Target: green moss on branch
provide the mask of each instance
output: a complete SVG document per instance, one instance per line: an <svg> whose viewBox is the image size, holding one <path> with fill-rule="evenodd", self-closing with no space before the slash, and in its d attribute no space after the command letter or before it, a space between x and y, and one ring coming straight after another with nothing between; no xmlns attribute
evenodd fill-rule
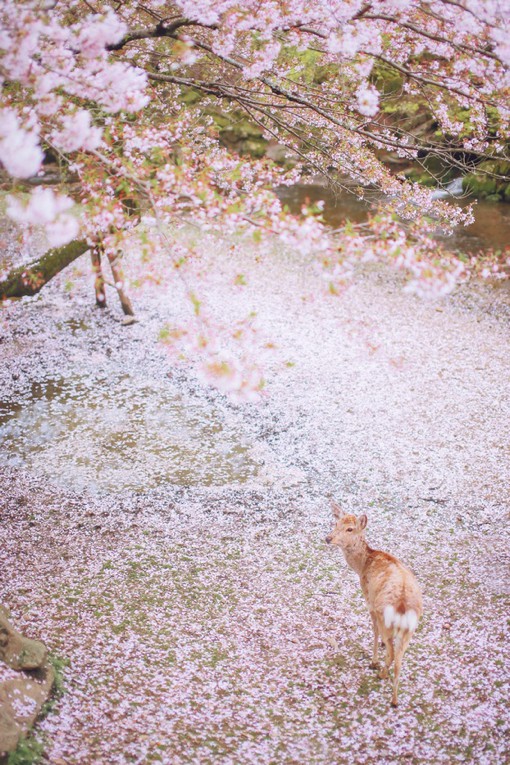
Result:
<svg viewBox="0 0 510 765"><path fill-rule="evenodd" d="M43 286L68 265L89 249L89 245L84 240L76 240L62 247L49 250L38 260L33 263L21 266L10 271L0 282L0 299L36 295Z"/></svg>

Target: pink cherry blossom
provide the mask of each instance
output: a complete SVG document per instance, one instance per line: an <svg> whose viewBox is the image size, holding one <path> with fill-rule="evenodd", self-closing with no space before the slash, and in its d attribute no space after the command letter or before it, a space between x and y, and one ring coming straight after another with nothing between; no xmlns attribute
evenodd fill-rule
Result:
<svg viewBox="0 0 510 765"><path fill-rule="evenodd" d="M93 59L103 55L106 45L117 43L123 36L127 30L127 26L112 9L109 9L103 14L88 15L79 26L75 43L82 56L88 59Z"/></svg>
<svg viewBox="0 0 510 765"><path fill-rule="evenodd" d="M21 127L19 118L13 109L0 109L0 160L9 174L17 178L27 178L36 174L40 167L43 159L43 153L40 147L37 134L34 130L28 131Z"/></svg>
<svg viewBox="0 0 510 765"><path fill-rule="evenodd" d="M160 250L169 254L170 264L188 282L184 297L197 293L203 276L196 253L182 253L171 238L186 219L215 236L251 234L263 243L271 235L306 259L331 294L343 294L352 282L357 262L382 261L404 271L410 281L408 288L423 294L445 294L464 276L457 257L433 243L436 230L447 231L472 220L472 208L449 204L380 160L391 155L408 162L436 153L455 167L463 153L504 154L510 132L508 93L510 11L503 3L406 0L326 0L322 4L305 0L208 0L106 5L33 3L5 0L0 10L0 77L5 85L0 120L0 163L13 179L41 174L44 152L57 153L64 177L77 180L71 191L84 210L82 229L91 245L100 237L109 256L134 249L133 232L140 236L146 274L140 266L140 283L163 283ZM299 218L288 215L271 190L312 173L334 184L353 183L358 195L375 188L385 201L385 210L362 228L331 233L318 210L305 209ZM226 326L202 313L195 329L198 337L207 337L207 350L185 333L188 359L195 353L197 363L209 378L216 376L225 389L258 391L263 376L252 354L242 355L249 332L241 331L233 348L218 347L215 338L229 336ZM51 242L63 242L77 230L77 222L44 191L24 202L9 201L9 212L24 226L44 225ZM293 168L247 157L228 141L229 129L244 120L278 151L283 149ZM445 138L421 137L391 116L401 96L425 105ZM380 71L392 72L401 90L387 95L380 83ZM140 224L142 216L155 219L155 232ZM160 272L148 265L149 257L157 261Z"/></svg>
<svg viewBox="0 0 510 765"><path fill-rule="evenodd" d="M53 247L58 247L67 243L76 237L79 231L79 224L76 218L66 212L75 204L67 195L57 194L50 188L38 187L32 191L28 199L11 196L7 196L7 215L14 221L19 224L30 227L43 227L46 233L49 245Z"/></svg>
<svg viewBox="0 0 510 765"><path fill-rule="evenodd" d="M59 214L69 209L74 203L68 196L56 194L53 189L49 188L38 187L31 194L28 200L24 200L16 197L8 196L7 200L8 204L7 211L9 216L18 223L26 223L30 225L42 225L54 221Z"/></svg>
<svg viewBox="0 0 510 765"><path fill-rule="evenodd" d="M52 134L52 140L58 148L65 152L73 152L80 149L87 150L96 149L99 145L101 141L101 129L91 125L91 114L86 110L82 109L63 117L61 129L56 131Z"/></svg>
<svg viewBox="0 0 510 765"><path fill-rule="evenodd" d="M375 87L363 84L358 89L356 94L357 100L356 109L362 114L366 116L374 116L377 112L379 108L379 95Z"/></svg>

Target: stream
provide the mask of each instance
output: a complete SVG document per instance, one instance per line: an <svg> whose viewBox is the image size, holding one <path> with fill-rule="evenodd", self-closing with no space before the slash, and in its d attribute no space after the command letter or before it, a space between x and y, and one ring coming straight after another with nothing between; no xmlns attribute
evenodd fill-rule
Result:
<svg viewBox="0 0 510 765"><path fill-rule="evenodd" d="M190 399L165 377L142 375L104 358L100 369L86 361L61 371L57 362L48 373L35 363L27 376L29 387L22 396L11 387L11 394L0 401L0 466L28 469L32 474L43 475L60 486L80 491L116 493L125 490L137 493L161 486L207 486L248 485L261 473L255 445L244 429L242 412L225 419L224 413L200 398ZM278 189L278 196L294 214L299 212L303 204L325 200L324 219L330 226L339 227L348 219L356 223L365 220L370 206L350 192L335 193L319 184L300 185ZM504 249L510 241L510 206L479 201L475 207L476 222L469 227L457 230L450 239L452 247L472 253L484 249ZM83 348L90 340L89 324L72 317L70 340L64 340L66 325L57 323L55 340L65 343L77 341ZM38 321L36 335L42 338L46 331ZM452 193L460 193L459 184L448 187ZM453 203L465 205L469 202L464 198Z"/></svg>
<svg viewBox="0 0 510 765"><path fill-rule="evenodd" d="M361 200L353 193L346 190L339 192L319 183L299 184L288 187L280 187L277 191L279 199L295 214L299 213L303 205L324 200L324 221L334 228L339 228L348 220L357 223L365 221L370 210L370 201ZM450 249L475 254L481 250L503 250L510 245L510 204L492 203L482 200L477 200L474 207L475 222L469 226L457 228L447 239ZM459 179L455 179L444 191L436 191L437 197L450 200L455 204L466 206L474 200L462 195ZM368 192L368 196L376 203L380 198L375 192Z"/></svg>

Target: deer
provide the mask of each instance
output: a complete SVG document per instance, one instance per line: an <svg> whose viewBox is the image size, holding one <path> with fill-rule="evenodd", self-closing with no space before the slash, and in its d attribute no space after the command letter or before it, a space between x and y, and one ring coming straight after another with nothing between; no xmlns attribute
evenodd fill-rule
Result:
<svg viewBox="0 0 510 765"><path fill-rule="evenodd" d="M404 654L417 627L423 611L421 590L412 571L391 554L373 549L366 543L364 531L367 525L367 515L363 514L359 516L344 513L336 502L331 502L332 508L335 519L335 528L326 538L326 542L340 547L347 563L359 576L362 590L369 609L373 630L373 651L371 668L379 669L378 652L380 635L386 649L385 662L379 673L380 679L388 679L390 666L394 663L393 689L391 704L395 708L398 704L398 690L400 673Z"/></svg>

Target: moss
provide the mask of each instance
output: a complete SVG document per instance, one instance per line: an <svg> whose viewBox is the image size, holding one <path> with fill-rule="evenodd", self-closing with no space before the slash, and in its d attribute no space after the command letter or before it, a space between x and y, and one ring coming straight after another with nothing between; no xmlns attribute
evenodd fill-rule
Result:
<svg viewBox="0 0 510 765"><path fill-rule="evenodd" d="M20 740L16 749L8 755L6 762L6 765L35 765L41 761L44 749L43 743L34 738L31 737Z"/></svg>
<svg viewBox="0 0 510 765"><path fill-rule="evenodd" d="M489 160L482 163L477 167L476 171L465 176L463 180L463 190L475 196L486 199L491 202L510 201L510 163L500 160Z"/></svg>
<svg viewBox="0 0 510 765"><path fill-rule="evenodd" d="M64 268L89 249L89 245L84 241L73 241L62 247L49 250L36 262L30 265L21 266L7 274L5 280L0 283L0 299L14 297L19 297L36 294L46 283Z"/></svg>
<svg viewBox="0 0 510 765"><path fill-rule="evenodd" d="M200 101L204 98L203 93L193 88L189 87L190 88L182 87L181 93L180 100L188 106L194 105Z"/></svg>
<svg viewBox="0 0 510 765"><path fill-rule="evenodd" d="M402 91L404 80L403 76L396 70L381 62L377 62L374 66L371 74L370 79L382 96L394 95Z"/></svg>
<svg viewBox="0 0 510 765"><path fill-rule="evenodd" d="M439 182L443 184L449 182L456 173L451 168L447 168L435 157L425 158L422 165L413 167L404 174L409 180L430 188L436 187Z"/></svg>
<svg viewBox="0 0 510 765"><path fill-rule="evenodd" d="M495 192L496 188L496 183L494 179L485 177L485 176L477 174L469 174L464 177L462 185L463 190L473 195L485 197Z"/></svg>
<svg viewBox="0 0 510 765"><path fill-rule="evenodd" d="M266 151L266 145L267 145L265 141L257 141L251 140L243 143L242 149L242 153L246 153L256 158L260 158L264 156Z"/></svg>

